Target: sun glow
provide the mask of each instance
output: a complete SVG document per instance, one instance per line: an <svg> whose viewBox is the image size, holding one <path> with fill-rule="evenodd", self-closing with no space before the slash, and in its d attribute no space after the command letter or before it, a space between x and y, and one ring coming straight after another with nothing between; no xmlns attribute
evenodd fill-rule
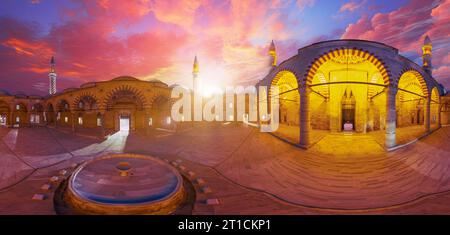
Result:
<svg viewBox="0 0 450 235"><path fill-rule="evenodd" d="M227 72L226 68L223 64L211 62L209 63L207 62L201 65L199 77L200 77L202 83L201 88L201 94L205 97L209 97L215 94L219 93L223 93L226 85L232 81L230 74Z"/></svg>

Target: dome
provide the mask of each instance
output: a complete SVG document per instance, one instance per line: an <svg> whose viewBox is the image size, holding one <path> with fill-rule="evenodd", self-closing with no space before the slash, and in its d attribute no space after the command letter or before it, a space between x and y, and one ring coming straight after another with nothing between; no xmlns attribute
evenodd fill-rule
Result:
<svg viewBox="0 0 450 235"><path fill-rule="evenodd" d="M16 94L15 97L18 98L27 98L27 96L23 94Z"/></svg>
<svg viewBox="0 0 450 235"><path fill-rule="evenodd" d="M149 80L149 82L154 83L164 83L160 80L158 79L151 79L153 80Z"/></svg>
<svg viewBox="0 0 450 235"><path fill-rule="evenodd" d="M67 88L62 91L64 92L68 92L77 90L77 88L69 87L71 88Z"/></svg>
<svg viewBox="0 0 450 235"><path fill-rule="evenodd" d="M80 86L80 88L87 88L96 86L96 83L94 82L87 82L89 83L85 83Z"/></svg>
<svg viewBox="0 0 450 235"><path fill-rule="evenodd" d="M160 84L167 87L168 85L160 80L156 79L153 79L148 81L150 83Z"/></svg>
<svg viewBox="0 0 450 235"><path fill-rule="evenodd" d="M9 96L11 95L8 91L1 89L0 90L0 95Z"/></svg>
<svg viewBox="0 0 450 235"><path fill-rule="evenodd" d="M29 95L28 98L35 99L42 99L43 97L39 95Z"/></svg>
<svg viewBox="0 0 450 235"><path fill-rule="evenodd" d="M129 76L122 76L114 78L110 81L139 81L139 79Z"/></svg>

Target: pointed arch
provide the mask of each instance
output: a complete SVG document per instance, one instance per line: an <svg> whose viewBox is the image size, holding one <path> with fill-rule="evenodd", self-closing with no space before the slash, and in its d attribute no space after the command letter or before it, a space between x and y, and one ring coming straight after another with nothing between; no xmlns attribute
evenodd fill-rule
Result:
<svg viewBox="0 0 450 235"><path fill-rule="evenodd" d="M110 91L106 96L102 103L102 108L106 109L110 109L113 105L115 101L116 100L120 98L124 98L134 102L137 106L137 108L142 110L142 109L148 105L148 103L145 97L140 90L136 88L129 85L122 85Z"/></svg>
<svg viewBox="0 0 450 235"><path fill-rule="evenodd" d="M78 110L97 110L98 108L98 98L93 93L89 92L83 92L77 96L74 100L72 106L73 107Z"/></svg>
<svg viewBox="0 0 450 235"><path fill-rule="evenodd" d="M308 66L308 70L305 76L305 84L311 85L315 74L317 73L321 65L328 61L333 60L339 60L343 58L361 59L366 60L373 64L380 72L382 78L385 85L389 85L391 81L391 74L384 62L380 58L369 52L362 49L352 48L347 48L341 47L343 48L333 49L315 58L312 63Z"/></svg>

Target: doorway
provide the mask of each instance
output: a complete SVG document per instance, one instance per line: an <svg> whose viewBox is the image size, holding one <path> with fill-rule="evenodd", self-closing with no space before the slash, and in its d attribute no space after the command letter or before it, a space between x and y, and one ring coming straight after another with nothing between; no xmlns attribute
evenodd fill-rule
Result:
<svg viewBox="0 0 450 235"><path fill-rule="evenodd" d="M122 131L129 131L130 129L130 117L125 115L120 115L119 118L119 130Z"/></svg>
<svg viewBox="0 0 450 235"><path fill-rule="evenodd" d="M347 131L353 131L355 128L355 121L354 123L355 117L355 109L353 108L349 108L343 107L342 112L342 130Z"/></svg>
<svg viewBox="0 0 450 235"><path fill-rule="evenodd" d="M352 91L348 92L346 90L343 96L341 101L342 105L341 113L342 119L342 123L341 127L343 131L354 131L355 129L355 98Z"/></svg>

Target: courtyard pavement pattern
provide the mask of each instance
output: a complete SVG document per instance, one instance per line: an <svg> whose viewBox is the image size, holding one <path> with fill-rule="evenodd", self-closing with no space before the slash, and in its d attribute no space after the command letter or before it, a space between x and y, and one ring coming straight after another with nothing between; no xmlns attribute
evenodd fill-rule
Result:
<svg viewBox="0 0 450 235"><path fill-rule="evenodd" d="M48 199L41 201L30 200L35 193L42 193L41 186L61 170L103 154L124 152L146 154L176 162L206 181L210 189L208 195L198 195L193 213L198 214L357 214L450 214L450 127L444 127L410 145L391 152L385 152L373 136L330 134L324 135L308 150L300 149L267 133L261 133L255 128L242 125L229 124L185 129L174 133L159 131L149 135L117 133L104 140L82 137L50 128L41 127L14 129L0 128L0 214L54 214L52 198L52 193L48 193ZM200 201L206 198L218 198L220 203L211 207L204 206Z"/></svg>

